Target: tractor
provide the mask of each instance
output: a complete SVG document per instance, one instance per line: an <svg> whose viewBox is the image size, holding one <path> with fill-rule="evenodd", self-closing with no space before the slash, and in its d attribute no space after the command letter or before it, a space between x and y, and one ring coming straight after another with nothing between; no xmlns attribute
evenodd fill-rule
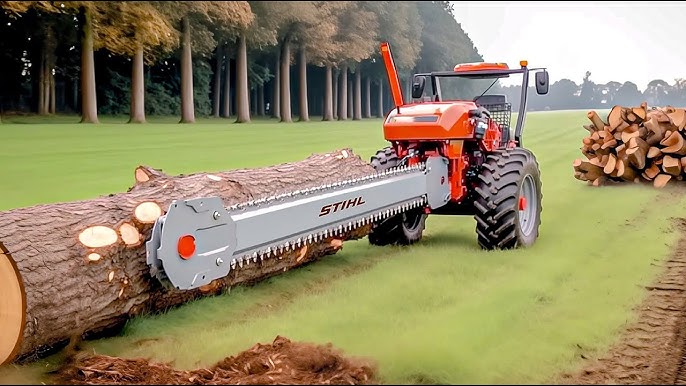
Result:
<svg viewBox="0 0 686 386"><path fill-rule="evenodd" d="M452 71L441 71L415 74L412 78L411 103L405 103L389 43L383 42L380 47L395 107L386 115L383 127L384 138L391 144L373 155L370 162L378 172L403 166L423 163L430 156L441 156L449 161L447 178L450 186L450 200L439 208L421 207L375 222L368 237L372 245L411 244L422 239L427 215L474 215L478 243L482 249L506 249L531 246L537 238L542 208L542 195L539 165L533 153L522 146L522 131L526 117L528 85L531 71L535 71L535 89L540 96L548 93L549 77L545 68L528 68L528 61L519 61L520 68L511 68L505 63L466 63L456 65ZM523 78L516 124L512 125L512 106L504 94L486 94L497 81L519 74ZM483 83L493 80L488 87L477 95L468 95Z"/></svg>

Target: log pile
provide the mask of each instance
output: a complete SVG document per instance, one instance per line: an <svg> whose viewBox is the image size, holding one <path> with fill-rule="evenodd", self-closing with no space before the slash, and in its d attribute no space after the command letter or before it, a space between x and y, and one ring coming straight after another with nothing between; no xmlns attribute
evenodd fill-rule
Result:
<svg viewBox="0 0 686 386"><path fill-rule="evenodd" d="M0 212L0 363L19 362L39 357L47 350L75 339L118 329L129 318L142 313L163 310L202 296L213 295L238 284L253 283L330 254L336 253L344 240L357 239L367 235L369 226L346 232L341 236L329 238L231 271L228 276L191 291L168 290L152 276L146 262L145 241L149 239L153 224L159 216L163 215L173 200L212 196L219 196L227 206L284 192L304 189L345 179L361 177L373 173L374 169L347 148L330 153L315 154L301 161L269 167L177 176L169 176L156 169L140 165L135 172L136 184L126 192L83 201L41 205Z"/></svg>
<svg viewBox="0 0 686 386"><path fill-rule="evenodd" d="M580 149L585 158L574 159L573 165L575 178L586 182L590 185L597 186L615 182L651 183L657 188L662 188L672 181L682 181L686 174L686 109L669 106L661 108L648 108L645 102L638 107L613 106L605 122L595 111L588 112L587 116L592 123L582 126L590 133L582 139L583 145Z"/></svg>

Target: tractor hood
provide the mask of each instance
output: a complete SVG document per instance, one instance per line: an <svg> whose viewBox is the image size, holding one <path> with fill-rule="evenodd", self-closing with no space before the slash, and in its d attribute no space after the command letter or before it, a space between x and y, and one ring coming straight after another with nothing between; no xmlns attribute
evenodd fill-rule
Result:
<svg viewBox="0 0 686 386"><path fill-rule="evenodd" d="M410 116L433 115L442 115L449 111L455 111L455 110L467 112L471 109L475 109L477 105L472 101L447 101L445 102L428 102L404 105L397 109L393 109L388 116Z"/></svg>
<svg viewBox="0 0 686 386"><path fill-rule="evenodd" d="M428 102L407 105L392 109L389 113L384 123L384 135L387 140L406 140L468 138L473 135L473 129L469 123L468 115L469 111L477 108L473 101L451 101L449 102Z"/></svg>

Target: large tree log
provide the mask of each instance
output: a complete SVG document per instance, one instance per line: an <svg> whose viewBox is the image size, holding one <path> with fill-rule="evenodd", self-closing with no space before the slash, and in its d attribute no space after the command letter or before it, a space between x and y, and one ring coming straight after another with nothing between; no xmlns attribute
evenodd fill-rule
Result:
<svg viewBox="0 0 686 386"><path fill-rule="evenodd" d="M284 192L306 188L373 173L373 168L348 149L313 155L301 161L269 167L171 177L151 168L139 167L135 174L138 183L126 192L83 201L42 205L0 212L0 363L35 359L48 349L66 343L71 337L90 336L120 327L129 317L145 312L165 309L204 295L218 294L231 286L242 283L252 283L337 251L343 240L363 238L369 230L368 226L271 258L231 271L228 277L213 282L202 288L189 291L166 290L151 274L146 263L145 242L149 237L153 223L168 207L172 200L214 195L222 198L227 206Z"/></svg>

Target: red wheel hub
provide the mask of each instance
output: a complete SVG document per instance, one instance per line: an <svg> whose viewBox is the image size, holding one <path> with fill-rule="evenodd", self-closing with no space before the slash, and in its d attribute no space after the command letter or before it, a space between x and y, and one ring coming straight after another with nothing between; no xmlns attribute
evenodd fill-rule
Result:
<svg viewBox="0 0 686 386"><path fill-rule="evenodd" d="M520 197L519 200L518 205L519 211L522 211L526 209L527 203L526 198L524 197Z"/></svg>

